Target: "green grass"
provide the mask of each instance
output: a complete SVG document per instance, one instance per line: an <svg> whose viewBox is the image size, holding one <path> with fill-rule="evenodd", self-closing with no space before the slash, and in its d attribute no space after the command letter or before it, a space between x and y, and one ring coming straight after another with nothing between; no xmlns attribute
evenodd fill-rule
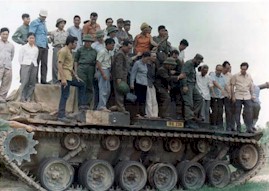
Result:
<svg viewBox="0 0 269 191"><path fill-rule="evenodd" d="M269 182L249 182L244 185L238 186L231 188L225 188L221 189L213 188L205 186L201 189L198 191L221 191L219 190L224 191L269 191Z"/></svg>

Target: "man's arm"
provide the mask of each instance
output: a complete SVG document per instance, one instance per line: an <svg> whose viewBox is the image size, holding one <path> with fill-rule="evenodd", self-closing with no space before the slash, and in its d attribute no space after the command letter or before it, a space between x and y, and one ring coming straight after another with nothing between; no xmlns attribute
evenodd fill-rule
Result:
<svg viewBox="0 0 269 191"><path fill-rule="evenodd" d="M22 34L20 30L20 29L19 27L13 35L12 38L13 41L19 44L23 45L27 43L27 41L26 43L23 39L22 41Z"/></svg>

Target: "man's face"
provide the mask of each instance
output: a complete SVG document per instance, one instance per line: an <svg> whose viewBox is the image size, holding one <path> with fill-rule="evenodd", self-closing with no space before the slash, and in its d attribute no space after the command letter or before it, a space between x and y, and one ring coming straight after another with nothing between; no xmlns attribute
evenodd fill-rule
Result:
<svg viewBox="0 0 269 191"><path fill-rule="evenodd" d="M117 27L121 29L122 27L123 29L124 23L125 22L118 22L117 25Z"/></svg>
<svg viewBox="0 0 269 191"><path fill-rule="evenodd" d="M76 40L73 44L72 42L72 49L75 49L77 46L77 42Z"/></svg>
<svg viewBox="0 0 269 191"><path fill-rule="evenodd" d="M40 14L40 17L39 17L41 21L45 21L46 20L46 16L41 16Z"/></svg>
<svg viewBox="0 0 269 191"><path fill-rule="evenodd" d="M127 45L129 46L122 46L122 51L127 54L129 53L132 48L132 45L130 44Z"/></svg>
<svg viewBox="0 0 269 191"><path fill-rule="evenodd" d="M77 17L75 18L74 18L73 22L76 27L78 27L80 25L81 21L81 19Z"/></svg>
<svg viewBox="0 0 269 191"><path fill-rule="evenodd" d="M172 55L172 59L173 57L176 61L177 60L179 55L174 53Z"/></svg>
<svg viewBox="0 0 269 191"><path fill-rule="evenodd" d="M107 44L106 46L107 50L112 51L114 49L114 45L116 44L112 43L111 44Z"/></svg>
<svg viewBox="0 0 269 191"><path fill-rule="evenodd" d="M202 76L205 76L208 72L208 68L204 67L205 68L202 68L201 72Z"/></svg>
<svg viewBox="0 0 269 191"><path fill-rule="evenodd" d="M91 23L95 24L97 20L98 16L90 16Z"/></svg>
<svg viewBox="0 0 269 191"><path fill-rule="evenodd" d="M241 74L244 75L245 75L248 68L246 67L248 66L242 66L241 69Z"/></svg>
<svg viewBox="0 0 269 191"><path fill-rule="evenodd" d="M58 24L58 28L61 30L63 30L64 26L65 26L65 22L63 21Z"/></svg>
<svg viewBox="0 0 269 191"><path fill-rule="evenodd" d="M108 19L106 23L107 27L109 27L113 25L113 20L109 19L109 21Z"/></svg>
<svg viewBox="0 0 269 191"><path fill-rule="evenodd" d="M194 63L195 67L198 67L202 62L202 60L200 59L195 59Z"/></svg>
<svg viewBox="0 0 269 191"><path fill-rule="evenodd" d="M125 31L129 32L130 30L130 25L125 25L124 28Z"/></svg>
<svg viewBox="0 0 269 191"><path fill-rule="evenodd" d="M223 73L225 73L225 74L231 70L231 66L228 64L226 64L224 68L223 66Z"/></svg>
<svg viewBox="0 0 269 191"><path fill-rule="evenodd" d="M157 57L156 53L151 53L151 57L150 57L152 62L156 62L157 58Z"/></svg>
<svg viewBox="0 0 269 191"><path fill-rule="evenodd" d="M84 46L87 48L91 47L92 42L88 41L84 41Z"/></svg>
<svg viewBox="0 0 269 191"><path fill-rule="evenodd" d="M9 32L7 31L5 31L1 33L1 37L2 41L6 42L8 38L9 34Z"/></svg>
<svg viewBox="0 0 269 191"><path fill-rule="evenodd" d="M215 73L216 71L216 75L218 75L218 76L222 73L223 67L221 66L217 66L216 69Z"/></svg>
<svg viewBox="0 0 269 191"><path fill-rule="evenodd" d="M187 46L183 44L180 44L179 47L180 52L181 51L186 49Z"/></svg>
<svg viewBox="0 0 269 191"><path fill-rule="evenodd" d="M142 62L145 63L150 63L151 57L142 57Z"/></svg>
<svg viewBox="0 0 269 191"><path fill-rule="evenodd" d="M112 38L116 37L116 31L112 32L108 35Z"/></svg>
<svg viewBox="0 0 269 191"><path fill-rule="evenodd" d="M23 18L23 22L25 25L29 25L30 21L30 17L25 17Z"/></svg>
<svg viewBox="0 0 269 191"><path fill-rule="evenodd" d="M159 29L159 35L161 36L165 36L166 32L166 30L165 29L161 29L160 31Z"/></svg>

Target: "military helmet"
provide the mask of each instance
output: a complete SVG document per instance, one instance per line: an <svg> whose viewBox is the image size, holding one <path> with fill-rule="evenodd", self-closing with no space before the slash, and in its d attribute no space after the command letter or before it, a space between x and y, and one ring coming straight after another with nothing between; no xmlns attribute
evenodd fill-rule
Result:
<svg viewBox="0 0 269 191"><path fill-rule="evenodd" d="M177 63L176 63L174 58L170 57L169 57L163 62L164 64L177 65Z"/></svg>
<svg viewBox="0 0 269 191"><path fill-rule="evenodd" d="M119 92L120 93L123 95L125 95L130 92L130 90L129 86L126 82L122 81L118 84L117 89Z"/></svg>

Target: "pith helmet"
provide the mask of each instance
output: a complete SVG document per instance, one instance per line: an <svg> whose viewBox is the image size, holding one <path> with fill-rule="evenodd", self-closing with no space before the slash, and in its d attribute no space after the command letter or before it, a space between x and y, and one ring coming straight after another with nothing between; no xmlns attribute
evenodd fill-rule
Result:
<svg viewBox="0 0 269 191"><path fill-rule="evenodd" d="M170 57L169 57L163 62L164 64L177 65L177 63L176 63L174 58Z"/></svg>
<svg viewBox="0 0 269 191"><path fill-rule="evenodd" d="M64 22L66 25L66 20L65 20L62 18L58 18L56 22L56 27L58 27L59 23Z"/></svg>
<svg viewBox="0 0 269 191"><path fill-rule="evenodd" d="M100 30L96 31L96 38L104 37L104 31L103 30Z"/></svg>
<svg viewBox="0 0 269 191"><path fill-rule="evenodd" d="M119 92L120 93L123 95L125 95L130 92L130 89L127 83L123 81L121 81L117 87L117 89Z"/></svg>
<svg viewBox="0 0 269 191"><path fill-rule="evenodd" d="M119 30L117 28L112 26L113 27L109 27L107 33L108 31L108 35L109 34L113 32L117 32Z"/></svg>
<svg viewBox="0 0 269 191"><path fill-rule="evenodd" d="M83 41L92 42L96 41L90 36L92 35L87 34L83 36Z"/></svg>

